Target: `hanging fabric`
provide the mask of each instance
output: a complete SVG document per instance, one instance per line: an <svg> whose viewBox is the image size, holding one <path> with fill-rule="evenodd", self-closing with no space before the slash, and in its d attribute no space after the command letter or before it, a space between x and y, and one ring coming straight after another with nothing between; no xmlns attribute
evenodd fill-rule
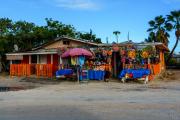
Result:
<svg viewBox="0 0 180 120"><path fill-rule="evenodd" d="M79 65L79 62L78 57L75 57L76 65Z"/></svg>
<svg viewBox="0 0 180 120"><path fill-rule="evenodd" d="M76 65L77 62L75 61L77 60L76 57L71 57L71 63L72 65Z"/></svg>
<svg viewBox="0 0 180 120"><path fill-rule="evenodd" d="M78 60L80 66L84 65L85 59L85 57L84 56L80 56L79 55Z"/></svg>
<svg viewBox="0 0 180 120"><path fill-rule="evenodd" d="M61 56L59 58L59 63L62 64L63 64L63 62Z"/></svg>

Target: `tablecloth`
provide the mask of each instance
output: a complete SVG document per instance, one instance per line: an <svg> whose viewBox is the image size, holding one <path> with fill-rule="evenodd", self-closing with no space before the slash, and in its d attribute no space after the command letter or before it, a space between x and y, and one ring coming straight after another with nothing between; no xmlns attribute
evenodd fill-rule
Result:
<svg viewBox="0 0 180 120"><path fill-rule="evenodd" d="M73 70L71 69L62 69L57 71L56 72L56 76L69 75L73 74Z"/></svg>
<svg viewBox="0 0 180 120"><path fill-rule="evenodd" d="M98 70L98 71L93 70L89 70L88 73L88 78L91 80L104 80L105 72L106 71L102 71Z"/></svg>
<svg viewBox="0 0 180 120"><path fill-rule="evenodd" d="M141 78L146 75L149 75L150 74L150 70L148 69L125 69L121 71L118 77L121 78L125 77L126 74L132 74L133 76L133 78Z"/></svg>

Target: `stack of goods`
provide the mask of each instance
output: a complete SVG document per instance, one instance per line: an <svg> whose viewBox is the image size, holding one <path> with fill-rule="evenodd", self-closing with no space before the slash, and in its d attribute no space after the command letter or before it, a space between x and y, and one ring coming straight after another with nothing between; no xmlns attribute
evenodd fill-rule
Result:
<svg viewBox="0 0 180 120"><path fill-rule="evenodd" d="M120 52L121 56L121 61L123 64L124 67L126 63L127 64L144 64L142 65L147 64L154 64L159 62L159 55L157 53L156 49L154 47L150 46L145 47L144 49L140 50L135 49L135 47L129 46L127 47L121 48Z"/></svg>
<svg viewBox="0 0 180 120"><path fill-rule="evenodd" d="M111 71L111 67L109 66L111 66L112 50L104 49L99 49L95 51L95 58L90 60L86 61L86 66L88 66L88 68L94 70L99 71L97 70L104 71Z"/></svg>

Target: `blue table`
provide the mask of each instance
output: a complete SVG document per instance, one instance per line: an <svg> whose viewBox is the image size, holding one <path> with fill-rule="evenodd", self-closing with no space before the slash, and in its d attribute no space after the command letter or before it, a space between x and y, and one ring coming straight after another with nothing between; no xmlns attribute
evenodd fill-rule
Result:
<svg viewBox="0 0 180 120"><path fill-rule="evenodd" d="M89 70L88 73L88 78L91 80L104 80L105 75L105 71L101 71L99 70L97 71L93 70Z"/></svg>
<svg viewBox="0 0 180 120"><path fill-rule="evenodd" d="M144 76L150 75L150 70L148 69L125 69L123 70L122 70L118 77L118 78L122 78L125 77L126 74L132 74L133 76L133 78L137 79L138 78L142 78Z"/></svg>
<svg viewBox="0 0 180 120"><path fill-rule="evenodd" d="M64 76L68 75L72 75L73 74L73 70L71 69L62 69L57 71L56 72L56 76L61 76L66 75Z"/></svg>

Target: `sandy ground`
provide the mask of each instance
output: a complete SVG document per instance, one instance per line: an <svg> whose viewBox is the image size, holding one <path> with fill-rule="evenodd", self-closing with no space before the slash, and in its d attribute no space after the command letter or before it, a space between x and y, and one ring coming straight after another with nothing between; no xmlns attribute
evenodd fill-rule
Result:
<svg viewBox="0 0 180 120"><path fill-rule="evenodd" d="M48 80L45 84L43 80L36 82L29 80L31 82L26 82L27 80L18 78L0 77L0 86L5 85L13 86L11 85L27 86L34 86L37 88L17 91L4 92L0 92L0 120L116 120L180 120L180 71L172 71L175 73L173 76L163 80L156 80L146 85L137 83L128 83L124 84L120 82L111 82L107 83L103 82L90 82L87 84L79 84L76 82L68 82L52 80Z"/></svg>

